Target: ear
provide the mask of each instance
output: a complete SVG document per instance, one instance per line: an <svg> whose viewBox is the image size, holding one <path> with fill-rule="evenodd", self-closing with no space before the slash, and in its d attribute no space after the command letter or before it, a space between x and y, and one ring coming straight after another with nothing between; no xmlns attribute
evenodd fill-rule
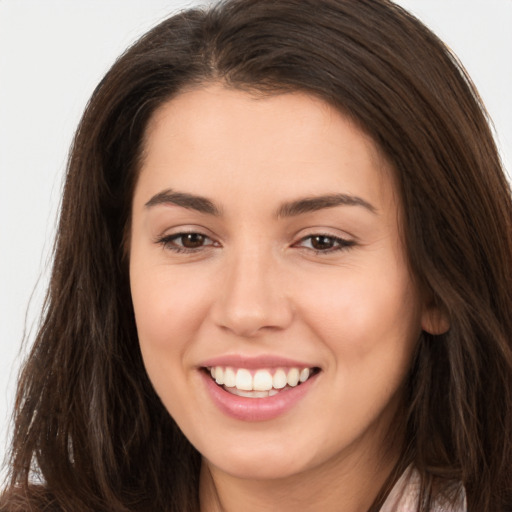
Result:
<svg viewBox="0 0 512 512"><path fill-rule="evenodd" d="M450 327L450 321L446 312L432 302L432 303L426 305L422 313L421 324L422 330L433 335L440 335L446 333Z"/></svg>

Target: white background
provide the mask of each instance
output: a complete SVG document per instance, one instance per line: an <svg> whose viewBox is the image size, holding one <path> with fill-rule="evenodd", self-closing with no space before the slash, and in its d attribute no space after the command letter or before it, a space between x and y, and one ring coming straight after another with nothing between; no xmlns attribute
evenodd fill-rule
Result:
<svg viewBox="0 0 512 512"><path fill-rule="evenodd" d="M142 33L172 12L200 2L179 0L83 0L0 0L0 462L5 452L7 424L13 402L15 382L21 358L20 350L22 338L32 341L37 324L38 316L47 283L52 245L68 148L85 103L96 85L119 54ZM458 55L474 80L495 123L498 141L506 167L512 172L512 0L399 0L398 3L409 9L435 31Z"/></svg>

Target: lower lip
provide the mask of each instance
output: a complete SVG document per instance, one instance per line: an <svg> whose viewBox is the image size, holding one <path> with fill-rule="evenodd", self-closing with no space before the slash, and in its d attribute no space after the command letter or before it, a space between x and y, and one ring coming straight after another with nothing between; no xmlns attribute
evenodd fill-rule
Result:
<svg viewBox="0 0 512 512"><path fill-rule="evenodd" d="M318 374L311 377L305 382L293 388L284 390L273 396L262 398L251 398L238 396L230 393L217 384L213 380L206 372L201 370L200 372L209 394L213 401L223 413L233 418L244 421L264 421L273 419L283 414L295 406L309 391Z"/></svg>

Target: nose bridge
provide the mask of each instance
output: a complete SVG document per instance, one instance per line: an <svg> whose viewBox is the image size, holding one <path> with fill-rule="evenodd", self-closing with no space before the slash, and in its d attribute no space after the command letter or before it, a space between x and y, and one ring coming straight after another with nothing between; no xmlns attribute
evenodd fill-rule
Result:
<svg viewBox="0 0 512 512"><path fill-rule="evenodd" d="M224 277L216 306L216 320L219 325L241 336L252 336L266 328L278 329L283 328L290 322L292 314L291 307L282 286L277 260L271 249L253 241L253 243L243 244L228 257L225 264Z"/></svg>

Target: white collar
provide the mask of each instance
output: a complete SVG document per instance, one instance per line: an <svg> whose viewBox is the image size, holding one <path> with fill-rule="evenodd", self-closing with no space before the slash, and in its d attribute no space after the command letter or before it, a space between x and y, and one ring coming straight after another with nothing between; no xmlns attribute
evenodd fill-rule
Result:
<svg viewBox="0 0 512 512"><path fill-rule="evenodd" d="M417 470L411 464L404 472L391 491L379 512L414 512L418 510L419 497L421 486L421 479ZM436 497L435 498L430 512L467 512L466 497L464 487L460 484L455 484L458 488L458 498L455 506L450 506L442 496Z"/></svg>

